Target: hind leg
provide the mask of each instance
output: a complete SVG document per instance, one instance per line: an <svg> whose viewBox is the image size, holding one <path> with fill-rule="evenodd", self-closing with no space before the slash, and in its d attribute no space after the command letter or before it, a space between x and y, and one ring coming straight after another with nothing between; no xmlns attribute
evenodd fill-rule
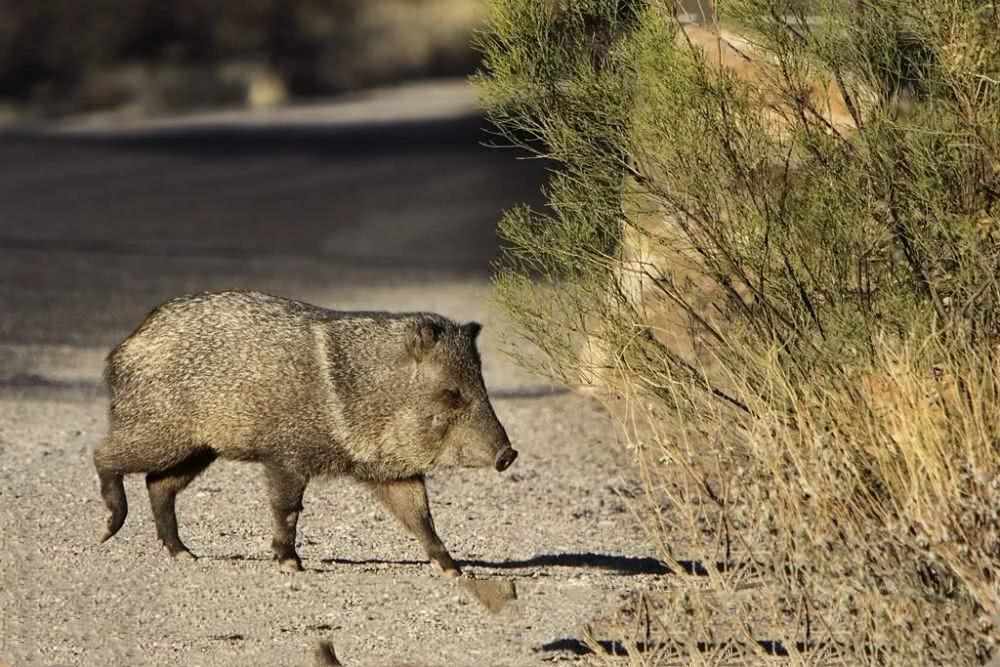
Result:
<svg viewBox="0 0 1000 667"><path fill-rule="evenodd" d="M148 473L146 477L147 488L159 539L167 548L171 556L193 557L179 538L175 509L176 495L189 484L215 460L216 454L210 450L204 450L195 454L177 465L162 471Z"/></svg>
<svg viewBox="0 0 1000 667"><path fill-rule="evenodd" d="M272 548L281 568L288 571L298 571L302 569L300 559L295 548L298 518L302 508L302 500L308 478L273 463L267 463L266 469L273 520L273 533Z"/></svg>
<svg viewBox="0 0 1000 667"><path fill-rule="evenodd" d="M123 478L121 474L99 470L100 490L103 499L110 512L105 533L101 539L102 543L114 536L121 528L127 516L128 507L123 484Z"/></svg>
<svg viewBox="0 0 1000 667"><path fill-rule="evenodd" d="M102 543L114 536L121 528L126 518L128 511L128 505L123 484L124 470L121 459L121 448L118 442L114 437L113 427L112 432L98 444L93 454L93 461L99 478L101 495L106 506L110 513L107 520L105 533L101 539Z"/></svg>

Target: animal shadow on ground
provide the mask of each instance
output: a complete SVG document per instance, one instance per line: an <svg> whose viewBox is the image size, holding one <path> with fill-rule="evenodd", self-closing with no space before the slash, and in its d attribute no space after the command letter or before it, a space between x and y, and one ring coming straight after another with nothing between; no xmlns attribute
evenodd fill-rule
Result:
<svg viewBox="0 0 1000 667"><path fill-rule="evenodd" d="M480 568L488 570L515 571L535 568L554 567L604 570L617 575L672 574L670 568L662 562L654 558L592 553L558 553L556 554L540 554L528 559L516 560L492 561L473 559L456 561L459 566L465 568ZM421 566L426 565L427 561L408 560L358 559L328 558L320 561L325 564L352 565L376 565ZM708 573L699 562L682 561L681 564L687 574L703 575ZM516 576L514 572L510 572L510 576Z"/></svg>
<svg viewBox="0 0 1000 667"><path fill-rule="evenodd" d="M657 575L672 574L671 569L663 562L651 557L638 557L593 553L557 553L555 554L540 554L528 559L500 561L471 560L459 561L460 566L500 570L518 570L543 567L554 567L604 570L620 576L637 575ZM698 574L707 573L701 563L684 561L680 564L688 574Z"/></svg>
<svg viewBox="0 0 1000 667"><path fill-rule="evenodd" d="M552 554L540 554L527 559L493 561L477 559L457 560L458 565L463 568L503 571L509 576L531 576L531 573L520 573L516 571L550 567L604 570L616 576L656 575L676 574L667 564L655 558L593 553L556 553ZM427 560L409 559L359 559L331 557L318 560L325 565L380 569L390 567L422 568L430 566ZM679 560L681 573L691 576L708 576L708 569L701 561ZM268 562L273 558L242 555L200 556L211 560L252 561ZM716 563L716 568L722 572L746 565L738 563L721 563ZM305 568L317 572L328 572L328 568Z"/></svg>

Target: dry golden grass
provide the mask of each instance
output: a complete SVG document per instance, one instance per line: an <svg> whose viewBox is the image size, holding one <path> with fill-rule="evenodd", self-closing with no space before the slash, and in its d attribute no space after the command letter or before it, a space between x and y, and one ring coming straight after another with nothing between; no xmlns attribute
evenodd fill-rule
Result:
<svg viewBox="0 0 1000 667"><path fill-rule="evenodd" d="M1000 450L996 435L1000 430L1000 375L983 351L949 349L932 340L916 345L883 345L874 368L805 388L789 382L772 359L762 358L772 383L767 401L751 390L737 394L753 411L752 417L714 405L700 406L716 416L700 423L671 417L641 390L641 377L621 382L625 400L609 400L640 465L646 496L634 504L635 515L674 574L667 590L647 594L605 631L628 656L610 654L608 644L591 635L589 644L601 663L638 665L862 665L981 664L1000 639L1000 584Z"/></svg>

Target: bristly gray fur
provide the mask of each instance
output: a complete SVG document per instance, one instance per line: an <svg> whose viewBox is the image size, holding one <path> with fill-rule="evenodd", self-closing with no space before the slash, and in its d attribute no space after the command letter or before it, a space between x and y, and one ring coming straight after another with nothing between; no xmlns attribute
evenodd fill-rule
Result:
<svg viewBox="0 0 1000 667"><path fill-rule="evenodd" d="M479 324L461 325L434 313L338 312L257 292L226 291L173 298L153 310L136 330L109 354L105 374L111 397L108 436L93 453L104 497L111 512L106 539L119 530L127 512L121 478L125 473L145 473L160 536L173 554L187 549L177 538L172 499L217 457L263 463L268 470L276 519L276 541L287 542L288 513L297 514L305 482L315 475L348 475L376 486L420 483L425 473L441 465L489 466L511 446L487 396L475 342ZM379 494L422 541L428 536L392 506L392 497L418 498L413 489ZM274 548L290 558L295 544Z"/></svg>

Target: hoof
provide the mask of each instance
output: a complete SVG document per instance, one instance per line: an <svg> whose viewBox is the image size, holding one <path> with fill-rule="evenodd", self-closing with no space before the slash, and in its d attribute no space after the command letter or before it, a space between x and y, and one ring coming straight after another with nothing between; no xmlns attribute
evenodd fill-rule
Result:
<svg viewBox="0 0 1000 667"><path fill-rule="evenodd" d="M299 572L304 570L299 559L282 559L279 564L282 571L289 572Z"/></svg>
<svg viewBox="0 0 1000 667"><path fill-rule="evenodd" d="M432 561L434 568L447 577L456 578L462 576L461 570L452 562L443 564L437 561Z"/></svg>

